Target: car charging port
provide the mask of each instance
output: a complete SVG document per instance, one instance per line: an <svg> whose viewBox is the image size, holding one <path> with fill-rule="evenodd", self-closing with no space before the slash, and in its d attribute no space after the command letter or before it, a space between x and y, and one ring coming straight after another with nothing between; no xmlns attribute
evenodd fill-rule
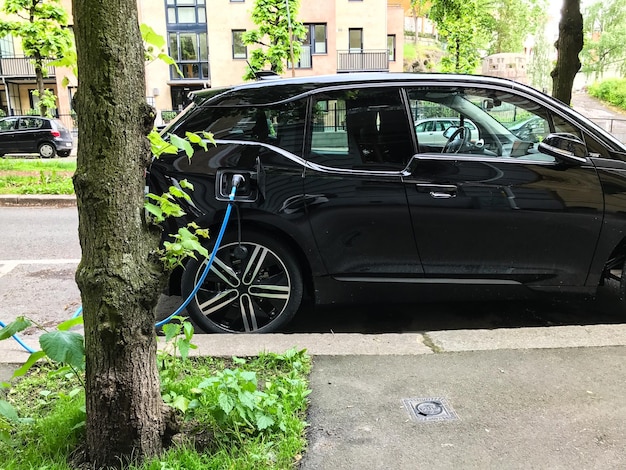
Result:
<svg viewBox="0 0 626 470"><path fill-rule="evenodd" d="M216 175L216 199L223 201L228 201L233 186L237 188L236 195L233 201L240 202L255 202L258 198L258 188L256 182L256 176L255 172L248 170L226 169L219 169Z"/></svg>

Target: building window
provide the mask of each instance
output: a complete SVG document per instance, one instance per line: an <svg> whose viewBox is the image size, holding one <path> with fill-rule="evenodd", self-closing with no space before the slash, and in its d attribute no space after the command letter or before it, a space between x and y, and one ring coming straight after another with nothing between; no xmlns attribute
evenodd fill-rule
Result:
<svg viewBox="0 0 626 470"><path fill-rule="evenodd" d="M394 35L389 35L388 34L387 39L388 57L389 61L395 61L396 59L396 36Z"/></svg>
<svg viewBox="0 0 626 470"><path fill-rule="evenodd" d="M10 34L0 38L0 57L15 57L13 42L13 38Z"/></svg>
<svg viewBox="0 0 626 470"><path fill-rule="evenodd" d="M312 54L327 54L327 24L306 24L304 25L307 30L307 35L305 39L303 45L310 45L310 50Z"/></svg>
<svg viewBox="0 0 626 470"><path fill-rule="evenodd" d="M247 59L247 48L243 41L242 37L246 30L232 30L232 55L233 59Z"/></svg>
<svg viewBox="0 0 626 470"><path fill-rule="evenodd" d="M363 50L363 29L359 28L349 28L349 51L352 53L361 53Z"/></svg>
<svg viewBox="0 0 626 470"><path fill-rule="evenodd" d="M206 24L206 13L205 0L166 0L167 6L167 20L168 24Z"/></svg>
<svg viewBox="0 0 626 470"><path fill-rule="evenodd" d="M198 33L194 32L169 32L169 54L176 62L182 73L182 78L172 66L171 75L172 79L208 79L209 77L207 32Z"/></svg>

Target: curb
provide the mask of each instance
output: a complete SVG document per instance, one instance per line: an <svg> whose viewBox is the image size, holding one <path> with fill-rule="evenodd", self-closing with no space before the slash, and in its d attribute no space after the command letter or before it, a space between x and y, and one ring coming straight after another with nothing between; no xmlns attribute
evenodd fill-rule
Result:
<svg viewBox="0 0 626 470"><path fill-rule="evenodd" d="M0 195L0 206L21 206L19 207L30 206L65 207L76 206L76 199L75 195Z"/></svg>

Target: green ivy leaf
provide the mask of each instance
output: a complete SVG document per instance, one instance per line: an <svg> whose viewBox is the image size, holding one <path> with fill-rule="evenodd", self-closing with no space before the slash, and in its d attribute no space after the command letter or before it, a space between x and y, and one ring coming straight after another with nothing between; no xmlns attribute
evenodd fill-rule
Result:
<svg viewBox="0 0 626 470"><path fill-rule="evenodd" d="M52 331L41 336L39 341L42 349L51 359L57 362L68 364L81 370L84 366L85 353L84 346L84 341L83 336L75 332L63 331Z"/></svg>
<svg viewBox="0 0 626 470"><path fill-rule="evenodd" d="M232 411L235 405L235 404L231 396L223 392L221 392L218 397L218 404L221 410L227 415Z"/></svg>
<svg viewBox="0 0 626 470"><path fill-rule="evenodd" d="M61 323L56 327L60 331L66 331L75 326L84 324L83 323L83 319L82 315L72 318Z"/></svg>
<svg viewBox="0 0 626 470"><path fill-rule="evenodd" d="M19 422L19 417L15 409L11 404L4 400L0 400L0 416L2 416L8 420L14 422Z"/></svg>
<svg viewBox="0 0 626 470"><path fill-rule="evenodd" d="M178 136L174 134L169 134L171 144L179 148L180 149L184 150L188 158L191 158L193 155L193 149L189 141Z"/></svg>
<svg viewBox="0 0 626 470"><path fill-rule="evenodd" d="M21 367L14 371L13 377L20 377L24 375L30 368L36 362L40 359L46 357L46 353L43 351L37 351L32 353L31 353L29 357L25 363Z"/></svg>
<svg viewBox="0 0 626 470"><path fill-rule="evenodd" d="M184 413L186 412L189 406L190 400L184 396L180 395L178 395L171 401L170 406L183 412Z"/></svg>
<svg viewBox="0 0 626 470"><path fill-rule="evenodd" d="M0 340L7 339L31 326L31 322L23 317L19 317L0 330Z"/></svg>
<svg viewBox="0 0 626 470"><path fill-rule="evenodd" d="M275 423L274 419L270 416L261 412L257 412L255 413L255 417L256 425L257 429L262 430L266 429L270 427Z"/></svg>

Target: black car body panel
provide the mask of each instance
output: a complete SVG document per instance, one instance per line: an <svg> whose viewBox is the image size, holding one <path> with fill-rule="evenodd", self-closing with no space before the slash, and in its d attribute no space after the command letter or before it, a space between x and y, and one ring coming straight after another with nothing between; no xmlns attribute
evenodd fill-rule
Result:
<svg viewBox="0 0 626 470"><path fill-rule="evenodd" d="M191 160L185 155L162 156L151 165L148 181L152 193L162 192L184 178L195 186L191 203L180 200L188 216L166 228L170 233L190 220L216 231L225 209L230 178L239 171L246 176L246 186L238 196L240 230L263 231L283 241L295 255L316 302L419 299L422 291L438 286L487 287L494 290L521 287L544 291L594 292L609 270L623 263L626 256L626 148L618 140L558 101L527 86L497 78L458 75L354 74L257 82L225 89L196 92L193 104L164 130L164 135L206 131L214 134L216 145L197 149ZM440 153L421 147L414 130L414 121L437 114L476 124L481 139L469 138L460 126ZM549 134L524 141L506 128L515 126L515 118L536 120ZM582 156L570 152L570 141L586 153Z"/></svg>

